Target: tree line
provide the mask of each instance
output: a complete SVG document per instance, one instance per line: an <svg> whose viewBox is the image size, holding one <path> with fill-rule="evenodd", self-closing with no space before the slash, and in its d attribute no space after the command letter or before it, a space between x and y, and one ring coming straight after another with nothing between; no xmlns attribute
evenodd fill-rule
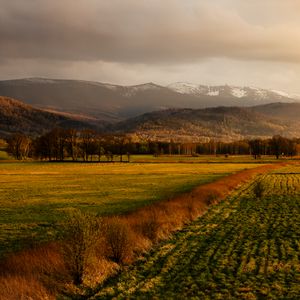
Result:
<svg viewBox="0 0 300 300"><path fill-rule="evenodd" d="M172 141L168 142L152 141L134 141L130 136L123 134L104 134L89 129L83 130L56 128L36 138L32 138L22 133L16 133L7 139L7 152L15 158L21 160L29 158L53 161L63 161L67 160L78 161L104 161L111 162L116 160L123 161L129 161L132 154L173 155L188 155L195 156L203 154L206 155L251 155L256 159L263 155L274 155L277 159L281 156L293 156L297 155L300 149L300 139L290 139L277 135L269 139L260 139L244 140L232 142L224 142L212 140L205 143L180 143Z"/></svg>

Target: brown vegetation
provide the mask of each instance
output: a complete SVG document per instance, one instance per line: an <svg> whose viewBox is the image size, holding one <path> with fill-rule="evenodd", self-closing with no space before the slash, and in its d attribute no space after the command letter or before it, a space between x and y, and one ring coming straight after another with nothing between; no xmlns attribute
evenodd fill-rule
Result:
<svg viewBox="0 0 300 300"><path fill-rule="evenodd" d="M0 268L0 300L21 299L30 299L34 300L47 299L55 299L55 295L61 287L60 284L60 279L67 276L65 265L59 246L55 243L49 244L14 254L1 263Z"/></svg>
<svg viewBox="0 0 300 300"><path fill-rule="evenodd" d="M105 230L104 235L104 242L103 246L104 250L104 254L107 259L111 259L114 262L121 264L127 262L132 256L134 241L134 233L131 228L129 224L123 219L119 217L108 218L104 226Z"/></svg>
<svg viewBox="0 0 300 300"><path fill-rule="evenodd" d="M282 164L267 165L254 169L246 170L221 179L215 182L199 186L189 193L142 208L129 214L117 217L108 217L101 221L100 231L97 223L86 221L88 217L83 220L80 214L81 223L76 222L74 218L70 221L68 226L70 233L75 228L69 244L67 239L62 242L63 248L58 243L32 249L12 255L5 260L0 267L1 272L0 277L0 299L52 299L57 292L72 286L71 281L73 277L73 283L82 283L91 286L113 274L117 270L119 265L126 264L132 261L158 241L169 237L171 233L179 229L192 220L202 215L208 207L222 200L235 188L257 175L280 167ZM66 245L78 247L82 238L85 242L84 249L80 248L80 272L74 275L69 265L73 254L72 250L67 257L61 249L70 249ZM87 253L90 260L86 261ZM75 276L79 274L80 278Z"/></svg>
<svg viewBox="0 0 300 300"><path fill-rule="evenodd" d="M46 132L50 129L57 127L67 128L71 127L80 128L99 128L86 120L85 120L71 114L65 115L53 111L51 112L28 105L18 100L7 97L0 96L0 126L1 130L0 135L3 137L7 137L14 133L19 132L31 136L36 136Z"/></svg>

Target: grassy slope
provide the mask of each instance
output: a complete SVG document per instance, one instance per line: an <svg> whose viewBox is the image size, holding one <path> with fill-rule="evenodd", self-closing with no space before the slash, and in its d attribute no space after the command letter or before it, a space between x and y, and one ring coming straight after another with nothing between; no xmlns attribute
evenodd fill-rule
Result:
<svg viewBox="0 0 300 300"><path fill-rule="evenodd" d="M98 214L114 214L123 213L137 208L158 200L174 196L175 194L189 190L197 185L212 181L227 174L246 168L254 168L257 164L203 164L199 165L170 163L160 164L112 164L38 163L0 163L0 192L1 196L0 209L0 254L10 250L22 247L25 240L27 244L30 238L42 240L51 239L56 230L55 225L62 220L67 209L78 208L91 211Z"/></svg>
<svg viewBox="0 0 300 300"><path fill-rule="evenodd" d="M261 199L254 199L252 190L254 185L244 186L229 198L218 205L211 208L207 214L174 236L172 240L166 242L139 262L128 271L113 279L97 294L96 299L112 298L167 299L187 299L191 298L204 299L298 299L300 295L300 268L299 255L300 225L299 221L300 207L300 165L287 167L261 177L266 188L266 196Z"/></svg>

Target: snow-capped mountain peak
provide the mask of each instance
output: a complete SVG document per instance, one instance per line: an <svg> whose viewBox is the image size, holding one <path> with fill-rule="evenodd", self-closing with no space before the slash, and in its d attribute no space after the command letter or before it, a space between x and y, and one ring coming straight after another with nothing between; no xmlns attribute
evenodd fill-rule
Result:
<svg viewBox="0 0 300 300"><path fill-rule="evenodd" d="M237 98L242 98L246 96L247 96L247 91L243 88L235 87L231 87L231 95Z"/></svg>
<svg viewBox="0 0 300 300"><path fill-rule="evenodd" d="M252 99L256 101L269 102L272 100L274 102L292 102L300 98L291 95L285 92L276 90L270 90L253 87L242 87L226 85L220 86L213 86L199 85L191 83L180 82L176 82L169 85L166 87L178 93L196 96L199 97L207 96L214 97L223 97L237 99Z"/></svg>
<svg viewBox="0 0 300 300"><path fill-rule="evenodd" d="M181 82L177 82L169 85L166 87L176 92L183 94L195 94L204 93L207 89L208 87L203 85L199 85L191 83Z"/></svg>

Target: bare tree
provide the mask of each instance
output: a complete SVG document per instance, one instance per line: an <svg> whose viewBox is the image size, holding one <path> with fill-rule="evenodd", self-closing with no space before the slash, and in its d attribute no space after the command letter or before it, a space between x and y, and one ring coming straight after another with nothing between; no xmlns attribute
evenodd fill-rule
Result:
<svg viewBox="0 0 300 300"><path fill-rule="evenodd" d="M84 161L88 161L89 159L90 156L92 161L92 156L95 152L95 142L94 144L95 136L95 132L92 130L87 129L80 132L80 143L82 152L82 156Z"/></svg>
<svg viewBox="0 0 300 300"><path fill-rule="evenodd" d="M129 145L131 142L131 138L125 135L115 135L113 139L114 144L116 148L117 153L120 157L120 162L124 161L123 160L123 155L128 152L127 150Z"/></svg>
<svg viewBox="0 0 300 300"><path fill-rule="evenodd" d="M287 152L288 144L287 139L286 139L279 135L276 135L275 137L274 135L270 141L270 145L272 153L276 156L276 159L279 159L279 156L286 152Z"/></svg>
<svg viewBox="0 0 300 300"><path fill-rule="evenodd" d="M66 131L66 144L68 153L71 157L73 161L76 161L78 156L78 131L75 129L70 129Z"/></svg>
<svg viewBox="0 0 300 300"><path fill-rule="evenodd" d="M262 141L259 139L255 139L250 141L249 140L249 144L251 153L255 159L261 155L262 149Z"/></svg>
<svg viewBox="0 0 300 300"><path fill-rule="evenodd" d="M7 142L7 152L15 157L16 159L21 160L26 159L28 156L30 151L31 143L32 142L30 138L25 135L20 133L16 133L9 138Z"/></svg>

